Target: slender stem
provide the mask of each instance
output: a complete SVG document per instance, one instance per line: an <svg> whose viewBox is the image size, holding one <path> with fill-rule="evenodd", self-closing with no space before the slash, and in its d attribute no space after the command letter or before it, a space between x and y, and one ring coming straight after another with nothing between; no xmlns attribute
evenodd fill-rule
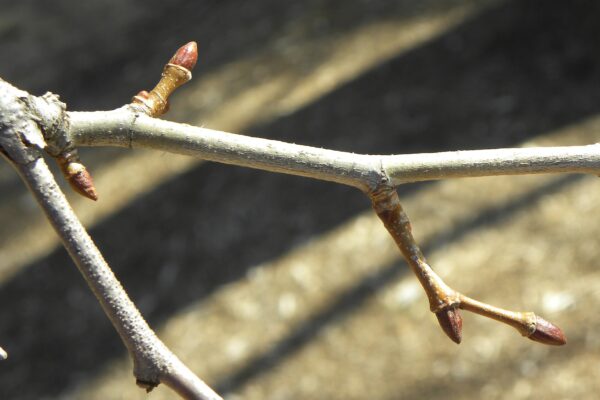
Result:
<svg viewBox="0 0 600 400"><path fill-rule="evenodd" d="M462 294L459 294L460 301L459 306L460 308L495 320L506 324L516 329L524 336L528 337L535 331L536 321L536 315L532 312L520 312L505 310L486 303L483 303L468 297Z"/></svg>
<svg viewBox="0 0 600 400"><path fill-rule="evenodd" d="M392 185L397 185L408 182L453 178L504 175L514 175L556 173L581 173L600 174L600 144L582 146L514 148L483 150L459 151L422 154L395 155L382 157L383 168L391 178Z"/></svg>
<svg viewBox="0 0 600 400"><path fill-rule="evenodd" d="M356 187L366 192L374 190L387 178L393 187L408 182L464 177L553 173L587 173L600 175L600 145L482 150L398 155L363 155L293 144L277 141L240 135L156 119L133 111L128 106L116 110L100 112L69 112L70 124L68 139L76 146L100 146L141 147L199 157L207 160L336 182Z"/></svg>
<svg viewBox="0 0 600 400"><path fill-rule="evenodd" d="M396 243L413 272L418 278L428 297L431 311L435 313L450 306L454 305L458 300L457 294L443 282L441 278L434 272L427 262L423 254L412 235L412 230L410 222L400 203L397 193L394 189L388 187L384 187L370 194L373 208Z"/></svg>

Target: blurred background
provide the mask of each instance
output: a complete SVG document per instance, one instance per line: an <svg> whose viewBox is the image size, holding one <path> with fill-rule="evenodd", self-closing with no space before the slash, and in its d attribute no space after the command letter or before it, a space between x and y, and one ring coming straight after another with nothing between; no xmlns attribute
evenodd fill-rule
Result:
<svg viewBox="0 0 600 400"><path fill-rule="evenodd" d="M546 347L522 338L512 329L464 312L463 344L456 346L441 332L422 292L361 192L334 184L211 163L150 151L95 148L80 151L96 181L100 198L97 203L68 194L77 212L123 284L161 338L201 377L229 399L530 399L595 399L600 388L600 304L599 237L600 187L597 177L571 175L464 179L403 186L399 190L416 235L434 268L456 289L477 299L510 309L534 311L562 327L568 338L567 347ZM0 5L0 77L33 94L57 92L72 110L100 110L121 107L139 90L153 88L163 66L177 48L190 40L198 41L200 57L193 80L174 95L167 119L245 134L358 153L386 154L522 146L595 144L600 130L600 2L579 0L573 2L470 0L310 0L292 3L275 0L183 1L138 0L81 2L64 0L49 2L1 0ZM0 344L10 355L0 366L0 399L171 399L175 395L161 386L148 395L135 386L126 350L29 195L8 164L0 163Z"/></svg>

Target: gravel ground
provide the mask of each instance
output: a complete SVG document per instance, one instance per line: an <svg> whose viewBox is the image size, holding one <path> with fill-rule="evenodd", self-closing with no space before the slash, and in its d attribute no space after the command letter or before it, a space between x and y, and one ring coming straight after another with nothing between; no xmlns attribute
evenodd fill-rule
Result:
<svg viewBox="0 0 600 400"><path fill-rule="evenodd" d="M568 176L476 178L404 186L399 190L417 237L435 269L457 290L501 307L534 311L563 327L568 339L567 347L546 347L521 338L514 330L466 313L463 343L457 347L442 334L421 290L362 194L333 184L209 163L154 152L88 148L81 153L98 183L99 203L71 197L75 208L138 306L168 345L210 384L231 399L398 399L595 399L600 388L600 317L591 311L600 303L596 214L600 213L600 186L596 177ZM600 91L600 4L594 2L428 0L419 2L312 0L294 5L274 0L193 2L149 0L62 2L0 1L0 77L36 94L49 90L60 94L71 110L113 109L139 90L150 88L173 51L188 40L198 40L201 58L193 81L178 93L166 118L236 132L359 153L404 153L513 146L584 144L598 142ZM147 395L135 387L124 348L75 269L9 167L0 164L0 344L10 355L0 366L0 399L166 399L175 397L162 387Z"/></svg>

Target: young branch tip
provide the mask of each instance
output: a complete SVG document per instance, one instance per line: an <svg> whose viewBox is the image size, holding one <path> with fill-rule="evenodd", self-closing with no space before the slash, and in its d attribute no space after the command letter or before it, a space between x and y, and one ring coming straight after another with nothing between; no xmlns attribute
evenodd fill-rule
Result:
<svg viewBox="0 0 600 400"><path fill-rule="evenodd" d="M412 236L412 230L410 222L400 203L396 190L390 187L385 186L369 194L373 207L396 243L413 272L418 278L428 297L431 311L435 314L441 327L450 339L459 344L462 339L462 318L457 307L458 303L458 293L447 286L428 264L422 252Z"/></svg>
<svg viewBox="0 0 600 400"><path fill-rule="evenodd" d="M165 66L160 80L152 91L148 92L144 90L139 92L132 100L132 104L139 107L144 113L155 118L167 112L169 108L169 96L179 87L189 81L192 77L191 71L195 66L198 58L197 43L193 41L179 48Z"/></svg>
<svg viewBox="0 0 600 400"><path fill-rule="evenodd" d="M429 265L412 235L410 221L402 208L396 191L390 187L384 186L369 194L373 207L396 243L413 272L418 278L428 297L431 311L435 314L442 329L450 339L459 344L462 339L462 318L458 309L469 311L509 325L516 329L523 335L534 341L544 344L553 345L563 345L567 343L564 333L556 326L531 312L517 312L505 310L467 297L449 287L433 270Z"/></svg>
<svg viewBox="0 0 600 400"><path fill-rule="evenodd" d="M555 325L531 312L518 312L506 310L472 299L464 295L460 294L459 306L460 308L495 320L511 326L521 333L521 335L540 343L550 345L562 345L566 344L566 338L562 330Z"/></svg>

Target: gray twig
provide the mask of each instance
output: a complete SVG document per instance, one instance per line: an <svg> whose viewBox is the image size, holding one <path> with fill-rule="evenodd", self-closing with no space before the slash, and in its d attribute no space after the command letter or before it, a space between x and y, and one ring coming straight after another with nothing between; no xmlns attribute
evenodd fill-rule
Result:
<svg viewBox="0 0 600 400"><path fill-rule="evenodd" d="M49 129L55 129L62 125L55 123L63 118L63 106L55 96L47 95L41 98L31 96L0 80L0 150L3 155L17 171L43 210L67 250L126 346L134 362L134 375L139 385L149 390L162 382L187 399L221 399L216 393L186 367L157 337L128 296L70 206L41 155L45 142L39 126Z"/></svg>
<svg viewBox="0 0 600 400"><path fill-rule="evenodd" d="M77 146L107 146L148 148L202 158L207 160L336 182L356 187L368 192L376 188L382 183L394 186L409 182L464 177L557 173L579 173L600 174L600 144L581 146L516 148L399 155L363 155L318 148L235 134L152 118L136 112L128 106L115 110L98 112L69 112L70 127L62 136Z"/></svg>

